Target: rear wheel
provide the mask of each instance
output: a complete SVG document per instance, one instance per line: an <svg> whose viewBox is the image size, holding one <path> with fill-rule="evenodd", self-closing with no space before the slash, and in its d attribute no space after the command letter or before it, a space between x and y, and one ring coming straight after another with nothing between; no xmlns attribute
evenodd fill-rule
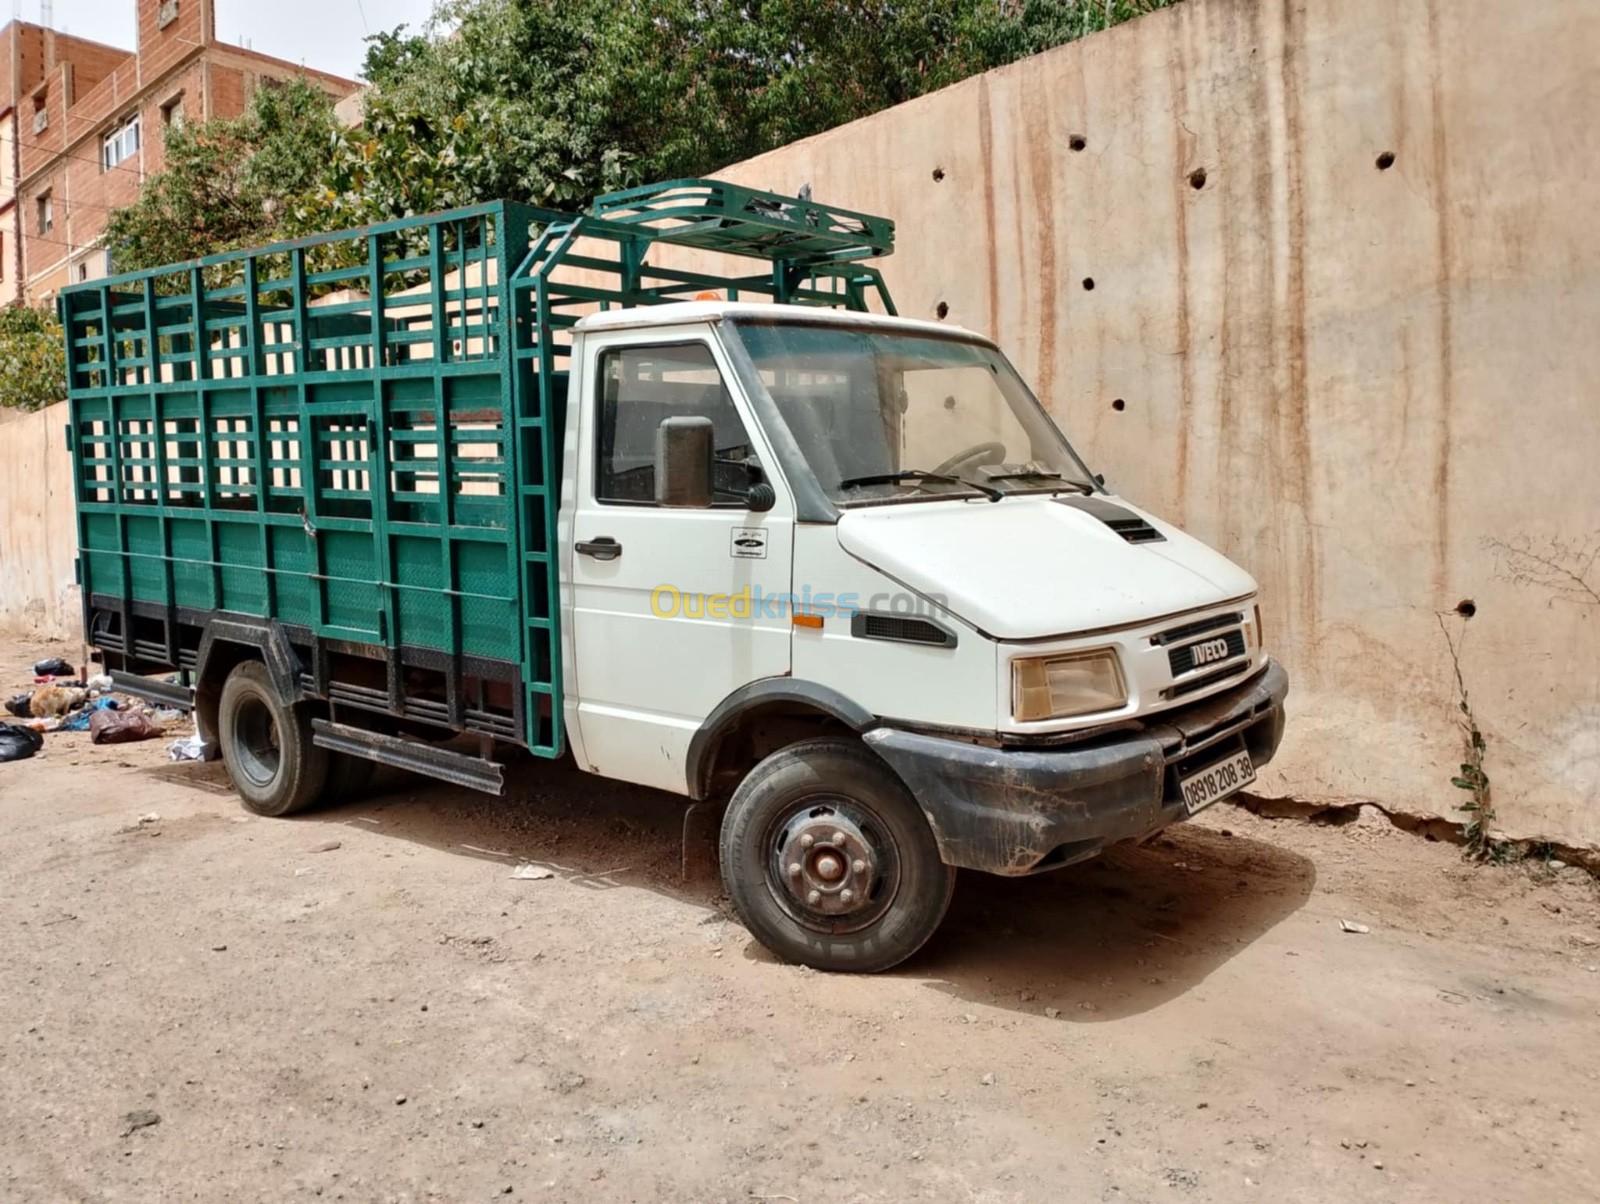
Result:
<svg viewBox="0 0 1600 1204"><path fill-rule="evenodd" d="M956 870L943 864L924 814L899 779L869 751L845 740L808 741L777 752L757 765L736 790L723 821L720 852L724 883L742 920L757 939L781 957L820 969L862 972L885 971L913 954L932 936L950 905Z"/></svg>
<svg viewBox="0 0 1600 1204"><path fill-rule="evenodd" d="M305 809L317 800L328 778L328 752L313 744L309 718L304 709L280 700L265 665L255 660L238 664L225 681L218 707L219 744L232 783L248 809L262 816L279 817Z"/></svg>

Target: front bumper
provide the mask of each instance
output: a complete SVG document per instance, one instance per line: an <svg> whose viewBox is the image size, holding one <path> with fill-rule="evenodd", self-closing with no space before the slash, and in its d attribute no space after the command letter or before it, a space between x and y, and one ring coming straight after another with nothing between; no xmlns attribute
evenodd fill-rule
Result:
<svg viewBox="0 0 1600 1204"><path fill-rule="evenodd" d="M1272 758L1283 736L1287 673L1273 662L1253 678L1228 691L1172 713L1155 716L1139 730L1121 732L1061 748L997 748L883 726L865 733L864 740L902 777L926 813L945 863L1006 875L1023 875L1084 860L1116 842L1143 837L1187 817L1177 786L1180 766L1185 773L1243 747L1258 768Z"/></svg>

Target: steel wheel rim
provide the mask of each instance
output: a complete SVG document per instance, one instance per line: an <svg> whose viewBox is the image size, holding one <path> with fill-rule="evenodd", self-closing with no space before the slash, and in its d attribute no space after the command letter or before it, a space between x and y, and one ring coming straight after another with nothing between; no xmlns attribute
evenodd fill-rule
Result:
<svg viewBox="0 0 1600 1204"><path fill-rule="evenodd" d="M836 935L860 931L881 919L893 903L902 882L900 851L891 831L876 812L858 800L835 794L816 794L792 803L769 825L763 845L767 886L776 903L792 920L813 933Z"/></svg>
<svg viewBox="0 0 1600 1204"><path fill-rule="evenodd" d="M277 720L269 706L259 698L247 697L240 702L235 715L233 740L236 768L253 786L266 787L274 781L281 767L282 757Z"/></svg>

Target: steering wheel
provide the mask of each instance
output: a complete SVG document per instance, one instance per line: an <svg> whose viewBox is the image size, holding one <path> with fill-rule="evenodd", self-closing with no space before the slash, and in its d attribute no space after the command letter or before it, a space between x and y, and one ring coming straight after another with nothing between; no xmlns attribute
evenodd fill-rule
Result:
<svg viewBox="0 0 1600 1204"><path fill-rule="evenodd" d="M961 475L955 469L1003 462L1007 450L1005 444L997 441L989 441L976 444L948 458L931 471L936 474L945 475Z"/></svg>

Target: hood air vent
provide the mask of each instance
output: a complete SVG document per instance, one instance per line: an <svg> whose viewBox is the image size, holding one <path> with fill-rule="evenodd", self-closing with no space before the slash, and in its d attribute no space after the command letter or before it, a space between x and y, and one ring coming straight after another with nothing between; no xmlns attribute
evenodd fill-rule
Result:
<svg viewBox="0 0 1600 1204"><path fill-rule="evenodd" d="M1074 496L1056 499L1057 504L1068 506L1086 513L1102 522L1130 544L1164 541L1165 537L1139 515L1125 508L1097 497L1087 496Z"/></svg>

